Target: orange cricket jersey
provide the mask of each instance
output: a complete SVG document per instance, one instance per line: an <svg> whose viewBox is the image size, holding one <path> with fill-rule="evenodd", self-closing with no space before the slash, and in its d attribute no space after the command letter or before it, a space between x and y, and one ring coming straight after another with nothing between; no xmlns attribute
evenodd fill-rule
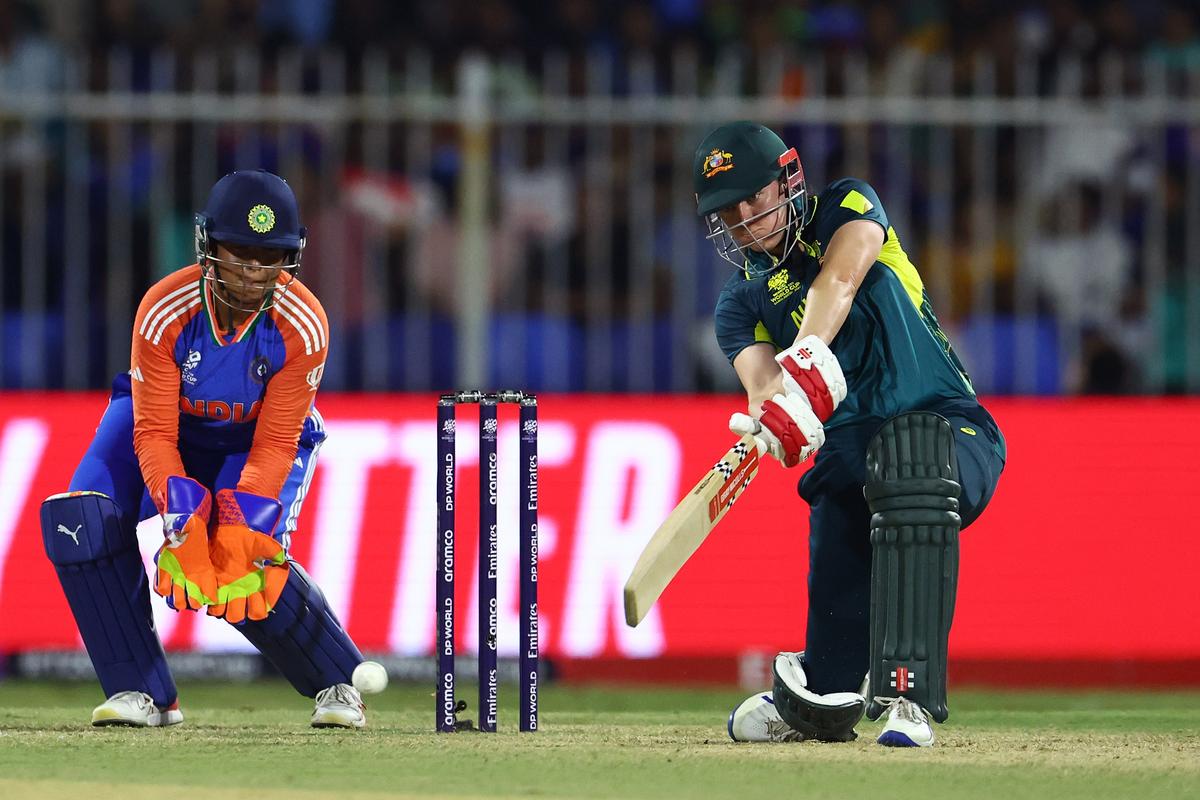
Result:
<svg viewBox="0 0 1200 800"><path fill-rule="evenodd" d="M253 315L228 336L219 329L213 310L212 287L195 264L172 273L151 287L142 300L135 319L130 372L134 413L134 446L146 485L160 511L164 508L167 477L185 474L180 450L188 448L222 452L250 452L236 488L277 499L291 468L306 416L315 412L314 401L328 351L328 322L320 302L298 279L277 291L274 306Z"/></svg>

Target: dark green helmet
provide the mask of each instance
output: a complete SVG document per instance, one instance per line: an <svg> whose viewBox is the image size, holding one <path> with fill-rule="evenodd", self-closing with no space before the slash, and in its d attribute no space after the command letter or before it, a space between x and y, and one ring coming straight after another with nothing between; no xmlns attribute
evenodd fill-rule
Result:
<svg viewBox="0 0 1200 800"><path fill-rule="evenodd" d="M750 121L739 121L722 125L705 136L696 151L693 164L693 181L697 203L697 213L706 220L709 231L708 239L712 240L721 256L752 276L770 272L785 259L798 239L805 217L807 194L802 167L794 148L789 148L775 132L763 125ZM784 203L790 204L786 224L774 232L786 231L786 243L782 254L774 255L738 245L731 230L718 218L717 211L753 196L761 189L776 180L782 182L781 203L754 218L777 211ZM734 227L747 226L752 220L746 220Z"/></svg>
<svg viewBox="0 0 1200 800"><path fill-rule="evenodd" d="M764 126L750 121L738 121L721 126L708 134L699 145L694 157L693 182L698 205L697 214L703 216L748 197L782 174L783 168L779 158L790 150L775 132Z"/></svg>

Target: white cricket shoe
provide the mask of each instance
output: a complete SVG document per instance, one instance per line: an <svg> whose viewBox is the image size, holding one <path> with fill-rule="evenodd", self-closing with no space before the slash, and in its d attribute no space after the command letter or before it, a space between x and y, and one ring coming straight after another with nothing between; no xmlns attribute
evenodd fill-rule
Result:
<svg viewBox="0 0 1200 800"><path fill-rule="evenodd" d="M366 725L365 708L359 692L349 684L339 683L320 691L316 696L316 705L311 721L312 727L319 728L333 727L350 728L361 728Z"/></svg>
<svg viewBox="0 0 1200 800"><path fill-rule="evenodd" d="M934 744L935 738L931 722L927 714L921 706L903 697L875 699L889 709L883 730L877 740L880 745L896 747L929 747Z"/></svg>
<svg viewBox="0 0 1200 800"><path fill-rule="evenodd" d="M789 726L780 716L775 706L772 696L769 692L754 694L745 700L732 710L728 719L727 728L731 739L737 742L790 742L803 740L803 735Z"/></svg>
<svg viewBox="0 0 1200 800"><path fill-rule="evenodd" d="M126 691L117 693L95 708L92 714L92 726L107 726L156 727L178 724L184 720L177 701L168 708L162 709L156 706L150 695L137 691Z"/></svg>

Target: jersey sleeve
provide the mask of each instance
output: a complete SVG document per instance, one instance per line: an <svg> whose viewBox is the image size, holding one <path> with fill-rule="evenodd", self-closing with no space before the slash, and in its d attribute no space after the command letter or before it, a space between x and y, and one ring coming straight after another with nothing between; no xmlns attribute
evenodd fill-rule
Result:
<svg viewBox="0 0 1200 800"><path fill-rule="evenodd" d="M279 496L296 456L299 438L321 381L328 350L328 323L324 310L311 292L301 285L295 285L281 296L274 310L288 351L284 366L268 381L251 448L239 479L238 490L275 498Z"/></svg>
<svg viewBox="0 0 1200 800"><path fill-rule="evenodd" d="M727 286L720 294L714 314L715 331L719 345L731 364L742 350L756 343L763 342L775 345L765 326L748 306L745 301Z"/></svg>
<svg viewBox="0 0 1200 800"><path fill-rule="evenodd" d="M861 219L870 220L880 225L886 234L890 222L875 190L866 182L851 178L844 178L831 183L819 197L817 212L815 239L827 245L839 228L846 223Z"/></svg>
<svg viewBox="0 0 1200 800"><path fill-rule="evenodd" d="M160 511L165 509L167 480L171 475L186 475L178 447L179 423L180 371L174 357L175 344L184 326L200 307L200 284L188 274L176 273L154 286L144 297L137 312L133 330L130 371L134 419L133 444L143 478L152 499Z"/></svg>

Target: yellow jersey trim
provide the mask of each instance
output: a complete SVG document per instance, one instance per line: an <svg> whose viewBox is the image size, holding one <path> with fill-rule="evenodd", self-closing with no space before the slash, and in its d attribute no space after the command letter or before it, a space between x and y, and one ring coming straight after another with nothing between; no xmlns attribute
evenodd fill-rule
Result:
<svg viewBox="0 0 1200 800"><path fill-rule="evenodd" d="M919 312L922 306L924 289L923 282L918 272L903 249L893 228L889 226L887 230L887 235L877 260L891 269L900 280L910 300Z"/></svg>
<svg viewBox="0 0 1200 800"><path fill-rule="evenodd" d="M845 196L840 203L840 207L846 208L861 214L865 214L874 208L873 204L863 195L856 190L851 190Z"/></svg>

